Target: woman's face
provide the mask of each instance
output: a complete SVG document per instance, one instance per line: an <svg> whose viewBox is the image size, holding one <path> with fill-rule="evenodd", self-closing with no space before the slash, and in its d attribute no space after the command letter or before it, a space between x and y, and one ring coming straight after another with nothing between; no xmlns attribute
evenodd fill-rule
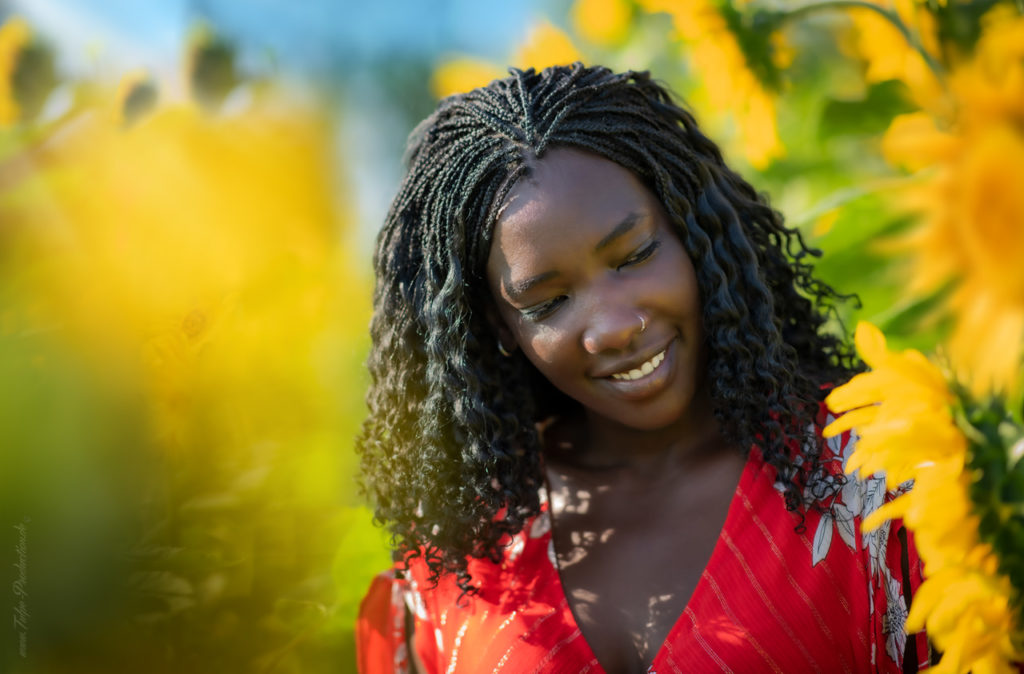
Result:
<svg viewBox="0 0 1024 674"><path fill-rule="evenodd" d="M486 270L490 290L503 324L498 328L508 348L511 340L554 386L583 405L592 420L602 419L634 429L655 430L682 420L694 400L703 377L701 310L695 270L657 198L628 171L615 163L578 150L558 148L537 161L531 176L518 182L505 201L494 232Z"/></svg>

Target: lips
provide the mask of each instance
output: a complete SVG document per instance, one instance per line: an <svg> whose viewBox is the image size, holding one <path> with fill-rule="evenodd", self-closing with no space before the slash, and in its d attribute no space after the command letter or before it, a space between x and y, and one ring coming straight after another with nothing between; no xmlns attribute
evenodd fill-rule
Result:
<svg viewBox="0 0 1024 674"><path fill-rule="evenodd" d="M598 379L614 377L618 379L634 379L637 371L643 375L651 372L643 373L643 367L649 363L652 370L659 365L653 362L657 357L666 355L674 339L674 337L653 350L648 350L641 356L634 356L628 359L621 359L616 362L609 363L591 373L591 376ZM632 375L628 377L619 377L619 375Z"/></svg>

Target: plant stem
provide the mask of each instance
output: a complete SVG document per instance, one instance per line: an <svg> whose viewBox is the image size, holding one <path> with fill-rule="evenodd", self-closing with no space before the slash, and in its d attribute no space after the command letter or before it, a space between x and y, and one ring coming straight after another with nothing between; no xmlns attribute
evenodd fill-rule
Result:
<svg viewBox="0 0 1024 674"><path fill-rule="evenodd" d="M944 69L934 57L925 50L923 46L895 11L889 10L874 3L866 0L820 0L782 12L785 19L797 18L820 10L837 9L863 9L875 12L884 18L899 31L910 47L917 51L939 81L943 81L945 77ZM1017 0L1018 4L1024 3L1024 0Z"/></svg>

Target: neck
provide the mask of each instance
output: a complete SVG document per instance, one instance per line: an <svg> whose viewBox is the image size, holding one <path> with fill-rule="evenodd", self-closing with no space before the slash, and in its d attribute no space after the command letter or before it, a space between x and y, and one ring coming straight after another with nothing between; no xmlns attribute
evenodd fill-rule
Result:
<svg viewBox="0 0 1024 674"><path fill-rule="evenodd" d="M721 435L710 398L706 392L702 392L693 402L685 415L668 426L654 429L639 429L584 413L573 419L566 419L561 430L555 432L546 444L547 459L585 470L616 470L640 474L660 472L668 467L699 461L724 449L727 443Z"/></svg>

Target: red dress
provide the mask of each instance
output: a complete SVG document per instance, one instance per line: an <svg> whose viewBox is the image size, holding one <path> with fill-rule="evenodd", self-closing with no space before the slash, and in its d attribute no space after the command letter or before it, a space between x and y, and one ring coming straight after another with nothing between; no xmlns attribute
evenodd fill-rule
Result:
<svg viewBox="0 0 1024 674"><path fill-rule="evenodd" d="M787 509L775 479L775 471L754 448L750 454L713 553L687 605L647 670L659 674L687 672L771 672L789 674L797 672L892 672L909 671L928 666L929 651L924 633L907 637L903 629L911 593L921 581L920 564L908 533L897 520L867 535L860 530L861 518L892 497L881 478L818 481L815 490L831 490L836 495L830 513L807 512L803 533L796 533L799 517ZM460 592L450 576L431 589L423 562L415 559L403 579L393 571L377 576L363 602L357 626L358 661L361 674L379 674L409 671L405 626L408 621L415 627L411 642L426 673L604 673L573 618L555 561L547 508L512 540L500 564L471 559L469 569L479 593L458 601ZM840 475L853 443L848 433L824 442L826 463L833 476Z"/></svg>

